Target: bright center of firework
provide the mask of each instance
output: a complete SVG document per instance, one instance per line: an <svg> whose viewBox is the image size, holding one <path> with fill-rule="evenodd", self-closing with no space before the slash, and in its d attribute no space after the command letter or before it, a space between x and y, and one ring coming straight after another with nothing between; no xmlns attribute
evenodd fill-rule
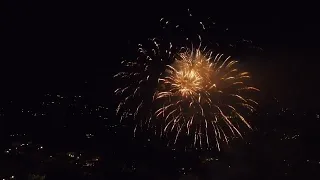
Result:
<svg viewBox="0 0 320 180"><path fill-rule="evenodd" d="M201 87L201 82L202 78L196 70L191 69L185 69L181 71L178 71L175 75L174 79L174 83L171 85L179 91L182 96L188 96L196 93Z"/></svg>
<svg viewBox="0 0 320 180"><path fill-rule="evenodd" d="M183 53L178 54L175 62L170 66L168 66L167 75L165 78L161 79L164 83L170 86L170 90L166 92L174 96L190 97L197 98L200 94L202 92L206 91L207 85L211 81L206 77L209 77L210 69L210 64L208 59L198 50L191 51L187 51Z"/></svg>

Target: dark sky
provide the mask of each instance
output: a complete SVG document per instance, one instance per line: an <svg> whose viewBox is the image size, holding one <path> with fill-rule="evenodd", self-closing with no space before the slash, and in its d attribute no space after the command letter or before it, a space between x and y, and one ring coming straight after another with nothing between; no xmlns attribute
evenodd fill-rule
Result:
<svg viewBox="0 0 320 180"><path fill-rule="evenodd" d="M189 5L174 6L166 3L152 5L144 4L111 3L75 1L46 3L30 0L22 1L12 0L4 2L4 8L1 12L0 22L2 27L1 42L4 46L1 55L2 94L7 98L26 98L46 91L73 92L86 92L95 99L106 100L110 91L111 73L116 71L115 63L126 51L126 42L131 39L144 38L148 35L152 35L155 30L154 26L162 15L167 16L181 16ZM318 53L320 49L319 44L319 22L316 17L316 11L310 8L292 4L286 7L281 7L277 5L227 4L200 4L190 6L193 13L205 17L210 17L219 23L237 32L237 36L252 40L265 50L261 53L249 54L245 63L254 75L254 81L268 94L274 94L287 104L304 108L317 108L320 97L317 93L320 89L318 85Z"/></svg>

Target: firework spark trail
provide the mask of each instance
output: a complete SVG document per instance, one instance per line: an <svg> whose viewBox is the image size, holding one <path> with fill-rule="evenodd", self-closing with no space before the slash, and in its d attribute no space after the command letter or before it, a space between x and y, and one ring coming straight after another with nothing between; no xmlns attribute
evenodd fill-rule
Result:
<svg viewBox="0 0 320 180"><path fill-rule="evenodd" d="M231 136L238 136L242 137L238 122L241 122L249 128L252 128L242 114L242 111L246 110L253 112L257 102L243 94L251 94L252 91L260 91L256 88L245 84L250 77L248 72L243 72L235 68L238 62L222 54L215 54L202 45L202 37L198 35L199 44L196 49L192 43L190 48L187 47L175 46L173 42L165 43L160 43L159 39L151 38L147 47L153 48L145 48L140 43L138 46L138 58L133 61L121 61L126 70L115 75L115 77L125 81L126 86L117 89L114 93L124 100L120 102L116 111L120 116L121 120L130 118L138 122L134 132L136 132L137 127L149 129L153 128L155 133L161 136L175 133L173 143L186 136L193 136L194 142L194 146L210 146L214 144L220 150L220 142L228 142ZM167 27L169 22L162 19L160 21ZM206 28L203 22L199 22L201 27L204 31Z"/></svg>

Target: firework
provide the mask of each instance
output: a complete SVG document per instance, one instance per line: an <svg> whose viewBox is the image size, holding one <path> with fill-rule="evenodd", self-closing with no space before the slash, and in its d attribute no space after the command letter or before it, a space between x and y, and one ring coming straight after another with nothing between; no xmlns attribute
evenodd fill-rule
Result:
<svg viewBox="0 0 320 180"><path fill-rule="evenodd" d="M208 50L208 47L202 46L203 42L200 35L198 37L199 43L194 49L194 43L190 43L190 47L177 45L183 41L175 40L179 43L161 41L157 38L149 39L147 46L138 45L138 57L136 60L122 61L125 71L119 73L115 75L125 86L115 90L115 94L120 96L122 100L119 104L116 111L121 120L126 119L131 119L136 122L135 133L138 128L151 130L162 136L169 136L174 133L173 143L175 144L179 138L189 137L193 139L193 146L208 147L214 145L220 150L220 143L224 142L228 143L230 137L238 136L242 137L240 126L240 122L251 129L250 123L244 118L243 112L253 112L257 102L249 98L253 91L259 91L258 89L247 85L247 81L250 77L248 72L243 72L236 68L237 62L230 57ZM202 29L206 29L203 23L200 22Z"/></svg>

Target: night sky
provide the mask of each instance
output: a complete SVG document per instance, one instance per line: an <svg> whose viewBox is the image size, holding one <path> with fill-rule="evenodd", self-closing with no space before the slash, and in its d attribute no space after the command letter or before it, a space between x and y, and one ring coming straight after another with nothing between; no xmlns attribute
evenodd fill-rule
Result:
<svg viewBox="0 0 320 180"><path fill-rule="evenodd" d="M241 55L240 62L253 74L253 80L261 90L266 104L272 99L277 98L281 107L288 107L300 111L319 111L320 92L318 66L320 65L319 56L320 49L319 40L320 24L316 17L317 12L314 8L291 4L283 7L278 4L217 4L213 3L205 4L191 4L173 5L169 3L151 4L116 2L86 2L82 1L54 2L50 3L31 0L22 1L13 0L2 2L0 6L0 29L1 59L0 74L2 78L0 100L2 106L9 102L23 106L35 104L42 99L44 94L59 94L63 96L86 96L85 102L95 104L114 105L114 98L112 93L117 84L112 77L119 69L119 61L128 51L128 43L151 37L159 31L158 27L159 19L164 16L172 19L183 18L187 13L188 7L194 15L205 18L209 17L221 27L230 28L230 35L243 39L251 40L263 50ZM272 123L260 122L260 129L271 131L276 120L274 118ZM233 149L229 159L241 157ZM26 119L13 121L23 124L18 129L23 129ZM266 144L262 143L257 145L265 148L265 152L271 150ZM56 113L54 119L58 119L63 113ZM239 171L246 171L250 167L241 167ZM304 131L308 131L307 125L303 124ZM263 172L260 168L255 173ZM218 168L214 166L206 168ZM47 126L52 126L47 124L43 122Z"/></svg>
<svg viewBox="0 0 320 180"><path fill-rule="evenodd" d="M61 91L65 92L82 91L90 93L94 96L99 92L98 99L107 94L111 74L116 70L115 62L127 51L128 41L151 36L155 34L157 24L159 19L164 16L168 17L185 16L187 4L177 7L164 4L153 6L146 4L133 4L134 8L128 6L88 3L82 2L61 4L57 3L40 3L36 1L21 2L17 1L7 1L2 12L1 24L4 30L1 34L3 47L1 72L3 76L3 91L13 95L34 93L46 91ZM191 11L201 17L209 17L220 25L230 29L235 36L251 40L265 51L260 53L250 54L241 61L245 60L259 85L265 92L274 94L284 102L294 106L314 108L319 99L317 81L318 49L318 33L319 27L313 10L301 8L296 12L297 5L289 9L268 5L259 7L246 5L228 6L221 4L210 6L196 5Z"/></svg>

